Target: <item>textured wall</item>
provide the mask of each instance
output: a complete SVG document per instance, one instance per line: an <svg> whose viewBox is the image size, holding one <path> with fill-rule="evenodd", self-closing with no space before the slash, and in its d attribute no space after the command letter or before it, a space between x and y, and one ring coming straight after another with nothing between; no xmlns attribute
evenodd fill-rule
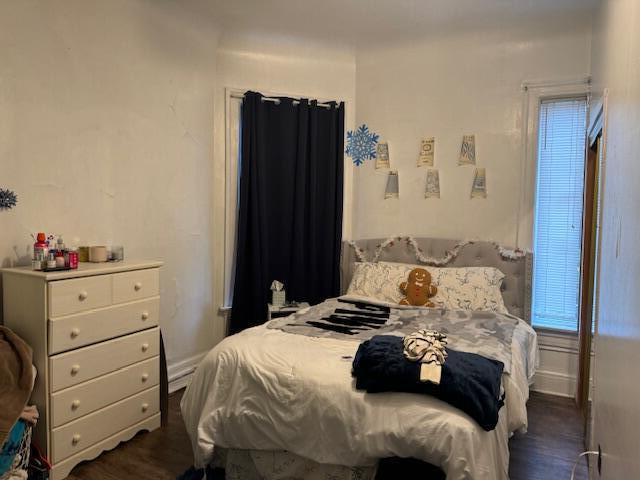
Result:
<svg viewBox="0 0 640 480"><path fill-rule="evenodd" d="M5 267L26 261L33 242L28 234L40 230L64 235L66 242L82 244L123 244L128 258L157 258L166 261L161 274L162 313L161 322L171 363L213 346L212 320L212 222L210 212L212 196L212 139L214 106L216 29L207 19L206 10L198 1L167 2L112 0L107 2L75 0L62 2L0 1L0 185L14 189L19 195L18 207L9 212L0 212L0 263Z"/></svg>
<svg viewBox="0 0 640 480"><path fill-rule="evenodd" d="M594 401L595 422L593 432L594 448L600 443L604 453L602 478L611 480L640 478L640 458L638 454L637 427L640 423L640 410L638 400L640 393L637 371L640 360L640 330L638 285L640 281L640 257L636 249L640 236L640 219L638 215L640 167L637 156L640 149L640 4L635 0L604 0L595 21L593 57L594 94L601 97L604 89L608 89L606 138L602 203L602 240L601 244L597 334L595 344Z"/></svg>
<svg viewBox="0 0 640 480"><path fill-rule="evenodd" d="M591 18L576 16L568 19L550 19L500 28L469 30L452 28L449 33L431 36L422 41L359 51L357 58L357 124L366 123L389 142L392 168L399 170L400 200L383 200L387 173L375 171L373 161L355 169L353 238L372 238L400 234L446 238L474 238L514 245L521 186L523 81L542 80L548 81L582 77L589 72ZM474 168L456 166L463 134L475 134L478 166L487 168L487 200L469 199ZM415 168L421 139L428 136L436 136L436 168L440 170L441 199L424 199L426 177L425 168ZM520 241L521 246L530 246L529 237Z"/></svg>

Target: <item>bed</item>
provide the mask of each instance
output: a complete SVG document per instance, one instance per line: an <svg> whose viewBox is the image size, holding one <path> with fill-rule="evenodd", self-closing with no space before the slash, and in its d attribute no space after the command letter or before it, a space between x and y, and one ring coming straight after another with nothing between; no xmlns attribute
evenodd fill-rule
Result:
<svg viewBox="0 0 640 480"><path fill-rule="evenodd" d="M287 478L365 480L375 476L378 459L389 457L411 457L440 467L450 480L477 479L508 480L508 439L513 432L527 430L526 404L538 357L535 333L528 324L531 256L524 252L509 250L490 242L465 242L426 238L396 237L344 243L341 264L341 284L347 300L363 300L361 295L354 296L352 277L368 265L379 266L409 264L425 265L430 271L442 267L488 267L503 272L499 290L506 311L492 315L492 319L513 326L499 358L506 363L502 381L505 400L494 429L486 431L462 411L434 397L412 393L368 393L355 389L351 374L353 355L367 333L350 336L334 332L296 333L296 324L315 314L323 316L323 309L336 308L333 299L287 319L278 319L227 338L208 354L197 369L181 403L183 418L192 443L196 467L218 462L227 469L227 479L283 479ZM464 343L466 333L452 339L459 349L491 355L492 344L499 343L485 327L477 339L487 339ZM478 311L467 311L469 319L466 324L478 331L476 323L486 326L486 315ZM433 308L420 318L435 317L430 322L439 321Z"/></svg>

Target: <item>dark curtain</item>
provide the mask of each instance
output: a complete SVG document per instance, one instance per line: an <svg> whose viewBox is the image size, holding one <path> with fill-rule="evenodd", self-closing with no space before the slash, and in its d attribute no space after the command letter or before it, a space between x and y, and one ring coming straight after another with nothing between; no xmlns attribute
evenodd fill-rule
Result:
<svg viewBox="0 0 640 480"><path fill-rule="evenodd" d="M344 104L333 102L327 107L305 99L295 101L289 98L279 98L277 102L265 99L260 93L246 92L242 106L240 184L235 276L229 333L236 333L244 329L264 322L271 297L270 286L274 278L284 283L288 300L307 301L313 304L338 295L340 290L339 269L342 230L344 123Z"/></svg>

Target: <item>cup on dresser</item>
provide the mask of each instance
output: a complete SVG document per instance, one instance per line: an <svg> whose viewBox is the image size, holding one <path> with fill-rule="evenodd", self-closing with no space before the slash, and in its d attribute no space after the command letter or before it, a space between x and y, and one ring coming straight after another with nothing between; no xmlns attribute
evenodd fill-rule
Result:
<svg viewBox="0 0 640 480"><path fill-rule="evenodd" d="M117 246L113 246L111 250L112 254L112 261L123 261L124 259L124 247L119 245Z"/></svg>
<svg viewBox="0 0 640 480"><path fill-rule="evenodd" d="M104 246L90 246L89 249L89 261L94 263L105 262L107 261L107 248Z"/></svg>
<svg viewBox="0 0 640 480"><path fill-rule="evenodd" d="M81 262L88 262L89 260L89 247L87 246L82 246L78 247L78 261Z"/></svg>

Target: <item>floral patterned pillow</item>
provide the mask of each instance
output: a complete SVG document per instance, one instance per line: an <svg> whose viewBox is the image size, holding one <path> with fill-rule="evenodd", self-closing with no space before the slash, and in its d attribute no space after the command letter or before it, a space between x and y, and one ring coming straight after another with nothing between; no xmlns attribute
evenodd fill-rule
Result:
<svg viewBox="0 0 640 480"><path fill-rule="evenodd" d="M399 288L400 283L406 280L412 267L406 264L398 264L386 262L356 262L353 276L347 292L348 295L358 295L372 298L391 303L398 303L404 297Z"/></svg>
<svg viewBox="0 0 640 480"><path fill-rule="evenodd" d="M430 300L439 308L462 310L476 310L493 311L499 313L508 313L500 290L505 275L495 267L476 267L444 268L388 262L358 262L355 267L354 275L348 289L347 294L364 296L392 303L397 303L404 297L399 288L400 283L406 280L410 271L416 267L426 268L432 276L432 283L438 287L438 293Z"/></svg>

